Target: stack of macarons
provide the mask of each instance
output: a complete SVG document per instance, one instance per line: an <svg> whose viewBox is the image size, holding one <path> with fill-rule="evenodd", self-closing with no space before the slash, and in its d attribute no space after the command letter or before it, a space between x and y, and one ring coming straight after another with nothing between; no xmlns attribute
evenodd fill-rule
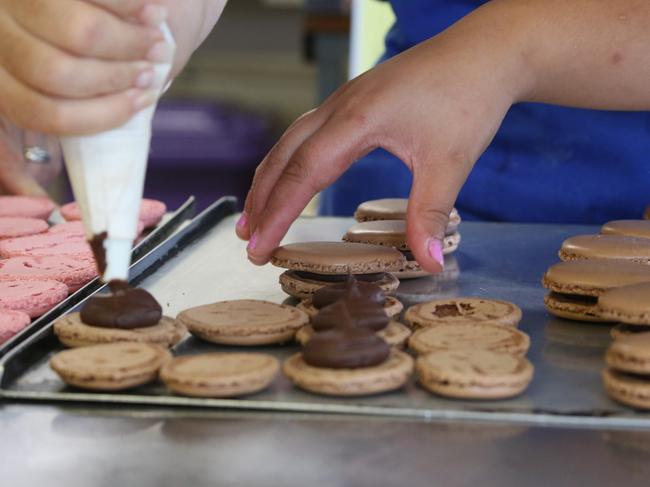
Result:
<svg viewBox="0 0 650 487"><path fill-rule="evenodd" d="M409 341L409 347L417 354L416 369L420 384L427 390L441 396L466 399L503 399L517 395L524 391L532 380L534 368L525 356L530 344L528 335L516 329L522 316L521 310L515 304L504 301L482 298L461 297L451 299L431 301L410 307L405 314L405 319L415 330Z"/></svg>
<svg viewBox="0 0 650 487"><path fill-rule="evenodd" d="M16 196L0 196L0 309L9 310L36 318L96 277L97 273L91 249L87 242L81 221L73 221L52 226L47 221L57 206L47 198ZM151 200L144 200L142 204L140 230L158 223L165 212L165 204ZM24 323L24 318L12 318L10 324L0 324L0 338L10 336L6 330L16 331L16 322ZM67 204L61 210L69 220L81 219L76 204Z"/></svg>
<svg viewBox="0 0 650 487"><path fill-rule="evenodd" d="M406 236L406 216L408 200L395 198L375 200L362 203L356 210L354 215L358 223L352 226L343 237L343 241L370 244L392 247L400 251L405 256L406 262L405 266L394 274L401 280L422 277L430 274L422 270L409 248ZM450 254L458 248L461 238L458 229L461 220L457 210L453 209L449 216L449 220L443 241L443 254Z"/></svg>
<svg viewBox="0 0 650 487"><path fill-rule="evenodd" d="M546 309L552 314L562 318L584 321L602 322L611 320L600 315L596 299L607 290L622 286L650 281L650 222L643 220L619 220L610 222L602 226L600 234L575 236L565 240L560 248L559 257L563 262L551 266L544 275L542 281L544 286L550 291L545 300Z"/></svg>

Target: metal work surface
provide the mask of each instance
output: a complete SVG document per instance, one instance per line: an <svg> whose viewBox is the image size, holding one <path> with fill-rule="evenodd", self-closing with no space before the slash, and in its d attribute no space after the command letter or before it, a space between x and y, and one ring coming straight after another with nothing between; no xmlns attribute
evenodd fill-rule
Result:
<svg viewBox="0 0 650 487"><path fill-rule="evenodd" d="M459 295L475 295L509 300L518 304L525 314L520 328L530 334L532 343L529 357L536 367L535 378L529 389L521 396L510 400L481 402L448 400L429 394L413 381L403 390L371 397L354 399L328 398L300 391L280 377L269 390L240 400L202 400L167 395L161 386L144 387L128 394L83 394L65 388L47 365L47 354L14 384L8 392L40 398L155 404L170 406L186 405L290 411L372 414L465 420L506 421L510 423L576 425L599 427L626 426L650 428L650 415L635 412L610 400L604 394L600 378L604 350L609 342L609 326L574 323L549 317L543 307L544 291L539 283L544 269L557 260L556 253L563 239L571 235L593 232L595 228L585 227L463 223L460 230L463 236L459 251L447 261L447 275L405 282L397 292L406 305L438 296ZM231 216L140 283L157 297L168 315L174 316L182 309L218 300L244 298L266 299L279 302L286 299L277 282L281 270L269 266L257 268L246 262L243 242L238 241L233 230L236 217ZM348 219L318 218L299 220L286 240L337 240L352 222ZM175 350L180 354L220 349L193 339L188 339ZM296 346L263 348L283 358L296 351ZM53 338L50 346L58 348Z"/></svg>
<svg viewBox="0 0 650 487"><path fill-rule="evenodd" d="M215 486L268 487L371 487L418 486L555 487L646 487L650 476L650 432L578 429L485 423L424 422L394 418L331 415L263 414L249 412L177 411L172 414L160 409L143 410L62 408L47 406L10 405L0 408L0 447L3 486L92 487L136 486L141 487Z"/></svg>

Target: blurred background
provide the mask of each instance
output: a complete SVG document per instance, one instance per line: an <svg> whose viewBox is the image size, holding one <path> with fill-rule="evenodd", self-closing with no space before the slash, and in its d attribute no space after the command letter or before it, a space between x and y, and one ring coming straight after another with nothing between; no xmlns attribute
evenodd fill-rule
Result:
<svg viewBox="0 0 650 487"><path fill-rule="evenodd" d="M161 101L154 122L154 133L144 196L162 200L173 210L192 194L197 197L199 208L205 207L223 195L234 194L243 201L258 163L290 123L303 113L315 107L350 77L363 72L379 58L383 50L383 36L394 20L388 3L376 0L230 0L218 24ZM71 200L72 196L65 178L61 178L52 190L56 199L63 202ZM314 201L307 211L313 212L316 206Z"/></svg>

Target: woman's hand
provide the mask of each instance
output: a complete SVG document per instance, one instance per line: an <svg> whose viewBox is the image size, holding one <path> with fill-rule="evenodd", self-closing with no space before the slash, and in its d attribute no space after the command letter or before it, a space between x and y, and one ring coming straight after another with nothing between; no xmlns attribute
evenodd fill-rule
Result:
<svg viewBox="0 0 650 487"><path fill-rule="evenodd" d="M492 139L506 112L526 85L526 66L511 35L512 29L506 16L497 16L490 22L477 22L470 16L446 32L386 62L343 86L320 107L304 115L291 126L258 167L237 232L242 239L250 240L248 250L249 259L256 264L264 264L296 218L315 194L334 182L352 163L375 148L382 147L399 157L413 172L414 180L408 207L407 228L409 245L422 267L434 273L442 269L442 238L456 197L474 163Z"/></svg>

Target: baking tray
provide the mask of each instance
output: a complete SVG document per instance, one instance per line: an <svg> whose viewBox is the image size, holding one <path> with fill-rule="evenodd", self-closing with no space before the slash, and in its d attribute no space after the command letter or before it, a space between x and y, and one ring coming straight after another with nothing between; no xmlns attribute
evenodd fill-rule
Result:
<svg viewBox="0 0 650 487"><path fill-rule="evenodd" d="M545 269L557 260L557 251L563 239L571 235L596 232L596 227L474 223L461 224L463 239L459 251L446 259L447 270L444 275L404 282L398 290L398 297L408 304L440 296L474 295L504 299L517 303L525 313L520 328L531 336L532 346L528 356L536 368L535 378L526 392L517 398L501 401L463 401L440 398L425 391L413 380L402 390L364 398L331 398L308 393L293 387L285 377L279 377L268 390L239 399L211 399L187 398L171 395L160 384L142 387L126 393L112 394L87 393L65 387L47 365L49 357L61 348L49 326L4 358L0 395L9 400L155 405L174 409L191 407L300 412L337 413L410 417L425 419L473 420L594 427L628 427L650 429L650 416L615 403L604 394L600 378L604 351L609 342L609 326L575 323L550 317L544 310L540 278ZM153 293L161 303L167 315L175 316L181 309L223 299L252 298L281 302L287 300L277 282L281 270L270 266L254 267L245 260L245 244L234 236L237 215L228 216L211 227L202 214L193 223L194 234L172 252L167 242L146 257L157 262L139 275L140 285ZM345 218L301 218L291 229L285 241L338 239L353 221ZM173 350L177 354L230 350L189 337ZM294 344L282 347L256 347L283 360L298 349Z"/></svg>
<svg viewBox="0 0 650 487"><path fill-rule="evenodd" d="M73 308L102 287L102 281L97 277L70 295L63 301L35 320L27 327L7 341L0 345L0 357L4 356L7 352ZM146 235L132 250L131 263L139 260L171 235L186 221L194 216L196 206L195 199L192 195L176 211L165 216L161 224Z"/></svg>

